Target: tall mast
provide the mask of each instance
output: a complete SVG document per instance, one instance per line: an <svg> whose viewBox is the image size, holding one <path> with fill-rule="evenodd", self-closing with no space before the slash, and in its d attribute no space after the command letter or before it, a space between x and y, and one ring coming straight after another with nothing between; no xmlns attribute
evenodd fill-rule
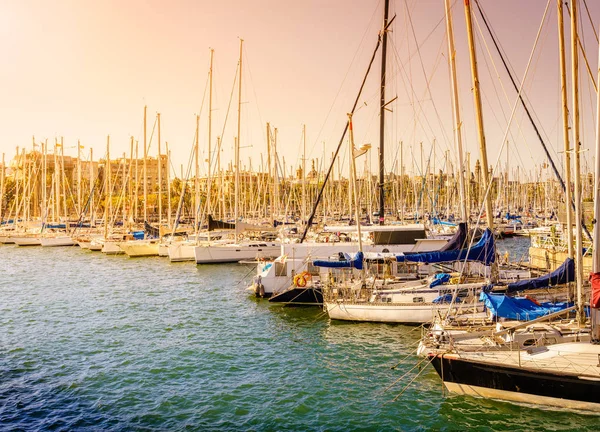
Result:
<svg viewBox="0 0 600 432"><path fill-rule="evenodd" d="M146 222L148 218L147 217L147 165L147 119L147 106L144 106L143 127L143 163L143 173L142 177L143 185L143 195L144 193L143 202L143 206L144 222Z"/></svg>
<svg viewBox="0 0 600 432"><path fill-rule="evenodd" d="M350 147L349 152L351 163L350 182L354 184L353 190L354 210L354 216L356 220L357 232L358 237L359 251L362 252L362 236L361 229L359 208L358 201L358 193L356 185L356 167L353 130L352 123L352 113L348 113L348 123L349 141Z"/></svg>
<svg viewBox="0 0 600 432"><path fill-rule="evenodd" d="M168 205L167 214L167 225L171 228L171 214L172 210L171 205L171 192L170 169L170 153L169 149L168 142L165 143L167 159L166 168L166 174L167 196L167 207Z"/></svg>
<svg viewBox="0 0 600 432"><path fill-rule="evenodd" d="M199 119L200 119L199 115L196 115L196 123L195 146L195 179L194 183L195 187L194 210L194 232L196 235L195 239L198 239L197 232L198 234L198 226L199 200L200 202L199 193Z"/></svg>
<svg viewBox="0 0 600 432"><path fill-rule="evenodd" d="M90 225L92 228L95 222L94 201L94 184L93 157L93 150L90 146L89 176L89 180L90 200Z"/></svg>
<svg viewBox="0 0 600 432"><path fill-rule="evenodd" d="M47 216L47 140L41 144L42 148L42 179L41 183L42 191L42 207L41 212L42 220L42 224L45 224Z"/></svg>
<svg viewBox="0 0 600 432"><path fill-rule="evenodd" d="M239 71L238 94L238 108L237 131L237 137L235 143L235 206L234 210L235 228L236 242L239 232L238 226L239 196L239 156L240 142L241 138L240 134L241 128L241 108L242 86L242 59L243 39L240 39Z"/></svg>
<svg viewBox="0 0 600 432"><path fill-rule="evenodd" d="M384 11L384 18L382 40L381 82L380 83L380 126L379 149L379 221L380 225L384 224L385 213L384 190L385 175L384 158L384 137L385 113L386 109L385 92L386 70L387 35L388 18L389 8L389 0L385 0Z"/></svg>
<svg viewBox="0 0 600 432"><path fill-rule="evenodd" d="M460 112L458 90L456 66L456 53L454 41L452 18L450 4L450 0L445 0L448 49L451 76L452 98L453 115L455 123L454 131L458 162L459 202L459 208L461 221L466 222L468 216L466 199L465 198L465 191L463 149L461 128L462 124Z"/></svg>
<svg viewBox="0 0 600 432"><path fill-rule="evenodd" d="M67 199L66 190L66 183L64 165L64 146L63 137L61 137L61 145L60 143L61 149L61 169L60 173L61 175L61 185L63 200L63 211L66 222L68 227Z"/></svg>
<svg viewBox="0 0 600 432"><path fill-rule="evenodd" d="M212 110L213 88L213 62L214 50L210 48L210 56L209 79L209 98L208 121L208 162L207 185L207 214L211 214L211 210L212 181L211 177L212 155Z"/></svg>
<svg viewBox="0 0 600 432"><path fill-rule="evenodd" d="M110 140L108 135L107 138L107 142L106 157L104 171L105 194L104 213L104 238L107 239L108 235L108 219L109 215L108 208L108 204L110 192L110 184L109 163L110 157L109 150L109 146Z"/></svg>
<svg viewBox="0 0 600 432"><path fill-rule="evenodd" d="M572 200L571 193L571 151L569 139L568 108L566 71L565 48L563 9L563 0L557 0L557 7L559 42L559 55L560 63L561 85L562 114L563 126L564 152L565 174L565 205L567 232L568 254L570 258L574 257L572 221L572 211L571 204Z"/></svg>
<svg viewBox="0 0 600 432"><path fill-rule="evenodd" d="M596 275L600 272L600 222L598 222L600 219L600 92L597 96L596 127L595 160L595 174L594 179L595 183L593 188L594 216L595 223L593 233L592 273ZM592 342L600 340L600 309L592 307L590 307L591 331ZM599 46L598 73L598 81L600 84L600 43ZM592 285L592 292L594 292L594 288Z"/></svg>
<svg viewBox="0 0 600 432"><path fill-rule="evenodd" d="M302 170L302 218L303 224L306 223L306 125L303 125L303 147Z"/></svg>
<svg viewBox="0 0 600 432"><path fill-rule="evenodd" d="M577 37L578 39L578 23L577 18L578 14L577 5L577 0L571 0L571 45L572 87L573 121L572 125L574 149L575 153L575 185L574 189L575 209L576 235L575 261L576 267L576 272L575 276L577 289L577 315L579 323L583 324L586 319L583 302L583 275L582 236L581 185L580 160L580 152L581 144L579 140L579 101L578 52Z"/></svg>
<svg viewBox="0 0 600 432"><path fill-rule="evenodd" d="M77 213L80 215L82 211L81 200L81 149L80 140L78 140L77 145Z"/></svg>
<svg viewBox="0 0 600 432"><path fill-rule="evenodd" d="M480 89L479 83L475 45L472 23L471 13L470 0L464 0L465 10L465 14L469 47L472 79L472 84L477 127L478 133L478 139L480 148L481 168L483 179L483 190L486 192L490 184L490 179L484 130ZM491 196L487 193L485 199L486 216L488 227L493 231L493 216Z"/></svg>
<svg viewBox="0 0 600 432"><path fill-rule="evenodd" d="M157 117L158 131L157 129L158 137L158 156L157 160L158 164L158 226L160 226L162 219L162 169L161 146L161 132L160 113L157 113Z"/></svg>
<svg viewBox="0 0 600 432"><path fill-rule="evenodd" d="M130 138L130 159L129 163L128 186L128 198L127 202L129 203L128 210L128 214L127 218L130 223L133 219L133 178L134 156L134 138L132 135Z"/></svg>

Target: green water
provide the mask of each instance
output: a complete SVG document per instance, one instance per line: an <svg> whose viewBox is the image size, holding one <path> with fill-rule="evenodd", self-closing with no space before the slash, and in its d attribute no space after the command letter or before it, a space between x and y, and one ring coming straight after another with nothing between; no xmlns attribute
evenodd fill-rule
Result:
<svg viewBox="0 0 600 432"><path fill-rule="evenodd" d="M444 395L439 378L430 366L412 370L421 359L413 356L421 331L414 327L367 324L331 323L318 308L285 308L251 298L244 289L251 268L240 265L197 266L192 263L172 264L161 258L133 259L83 251L78 248L23 248L0 246L0 430L149 430L314 431L463 430L597 430L598 417L526 407L469 397Z"/></svg>

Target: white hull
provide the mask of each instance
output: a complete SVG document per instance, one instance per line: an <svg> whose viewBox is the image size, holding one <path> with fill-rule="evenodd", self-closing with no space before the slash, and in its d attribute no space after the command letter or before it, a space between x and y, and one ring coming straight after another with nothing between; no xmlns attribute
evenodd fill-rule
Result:
<svg viewBox="0 0 600 432"><path fill-rule="evenodd" d="M279 255L280 249L280 245L272 242L259 242L246 245L242 244L213 245L205 246L198 246L194 248L195 260L197 264L224 263L232 263L247 260L254 260L262 258L273 257Z"/></svg>
<svg viewBox="0 0 600 432"><path fill-rule="evenodd" d="M349 321L375 322L392 323L406 323L413 324L430 323L438 314L443 316L451 307L447 304L443 304L439 305L431 303L413 304L384 304L362 303L352 303L340 301L338 302L325 302L325 307L331 319Z"/></svg>
<svg viewBox="0 0 600 432"><path fill-rule="evenodd" d="M168 246L168 254L170 262L174 262L195 261L195 252L196 244L195 242L191 243L179 242L181 243L173 243Z"/></svg>
<svg viewBox="0 0 600 432"><path fill-rule="evenodd" d="M130 257L137 257L158 256L159 240L134 240L120 243L120 247L124 253L125 253Z"/></svg>
<svg viewBox="0 0 600 432"><path fill-rule="evenodd" d="M11 237L10 240L14 243L19 246L39 246L41 245L41 241L40 237Z"/></svg>
<svg viewBox="0 0 600 432"><path fill-rule="evenodd" d="M124 252L120 247L121 242L105 241L102 246L102 250L101 248L102 253L113 255L123 254Z"/></svg>
<svg viewBox="0 0 600 432"><path fill-rule="evenodd" d="M73 246L76 244L70 236L58 236L56 237L44 237L40 238L42 247L50 247L69 246Z"/></svg>

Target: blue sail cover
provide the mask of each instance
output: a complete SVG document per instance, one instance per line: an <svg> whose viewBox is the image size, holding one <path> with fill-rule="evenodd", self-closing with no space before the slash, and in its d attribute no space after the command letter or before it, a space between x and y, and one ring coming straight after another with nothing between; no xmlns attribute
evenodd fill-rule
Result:
<svg viewBox="0 0 600 432"><path fill-rule="evenodd" d="M439 217L434 217L432 218L432 222L434 225L451 226L456 226L457 224L453 222L447 221L443 221L438 218Z"/></svg>
<svg viewBox="0 0 600 432"><path fill-rule="evenodd" d="M567 258L563 264L554 271L548 274L532 279L522 280L514 283L508 284L507 293L532 289L549 287L575 281L575 264L573 259Z"/></svg>
<svg viewBox="0 0 600 432"><path fill-rule="evenodd" d="M468 234L467 227L467 222L459 222L457 230L453 237L441 248L437 251L441 251L456 250L461 249L465 246L467 239Z"/></svg>
<svg viewBox="0 0 600 432"><path fill-rule="evenodd" d="M414 262L434 263L466 260L471 261L482 261L485 265L489 265L495 261L495 242L493 234L489 228L484 231L480 241L470 248L455 250L428 252L406 255L397 255L395 259L399 262L409 261Z"/></svg>
<svg viewBox="0 0 600 432"><path fill-rule="evenodd" d="M362 252L357 252L353 259L340 260L336 261L322 260L314 260L313 265L318 267L333 268L355 268L359 270L363 270L363 262L364 256Z"/></svg>
<svg viewBox="0 0 600 432"><path fill-rule="evenodd" d="M509 297L503 294L493 294L482 292L480 295L480 299L496 318L502 318L525 321L533 320L565 309L573 305L568 303L554 303L546 302L539 305L527 298L521 298Z"/></svg>

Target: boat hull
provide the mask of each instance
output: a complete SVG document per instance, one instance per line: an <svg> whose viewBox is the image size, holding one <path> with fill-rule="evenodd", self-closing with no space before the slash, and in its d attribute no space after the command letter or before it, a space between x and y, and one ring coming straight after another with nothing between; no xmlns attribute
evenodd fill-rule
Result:
<svg viewBox="0 0 600 432"><path fill-rule="evenodd" d="M593 377L587 378L580 375L561 373L549 373L537 370L531 370L497 364L480 364L475 361L463 359L452 355L430 354L431 362L448 390L455 393L523 403L545 405L577 410L589 410L598 411L600 407L600 380Z"/></svg>
<svg viewBox="0 0 600 432"><path fill-rule="evenodd" d="M196 264L227 263L233 263L246 260L254 260L260 258L268 258L278 256L280 252L280 245L274 244L259 247L243 246L245 245L235 246L228 245L226 246L197 246L194 250Z"/></svg>
<svg viewBox="0 0 600 432"><path fill-rule="evenodd" d="M360 303L354 303L342 301L335 302L325 302L325 307L330 318L336 320L368 322L415 324L430 323L438 314L445 315L450 308L450 305L426 303L386 304Z"/></svg>
<svg viewBox="0 0 600 432"><path fill-rule="evenodd" d="M298 287L294 287L281 293L274 295L269 298L269 302L274 303L281 303L295 305L305 305L318 306L323 304L323 296L321 288L307 287L302 288Z"/></svg>

